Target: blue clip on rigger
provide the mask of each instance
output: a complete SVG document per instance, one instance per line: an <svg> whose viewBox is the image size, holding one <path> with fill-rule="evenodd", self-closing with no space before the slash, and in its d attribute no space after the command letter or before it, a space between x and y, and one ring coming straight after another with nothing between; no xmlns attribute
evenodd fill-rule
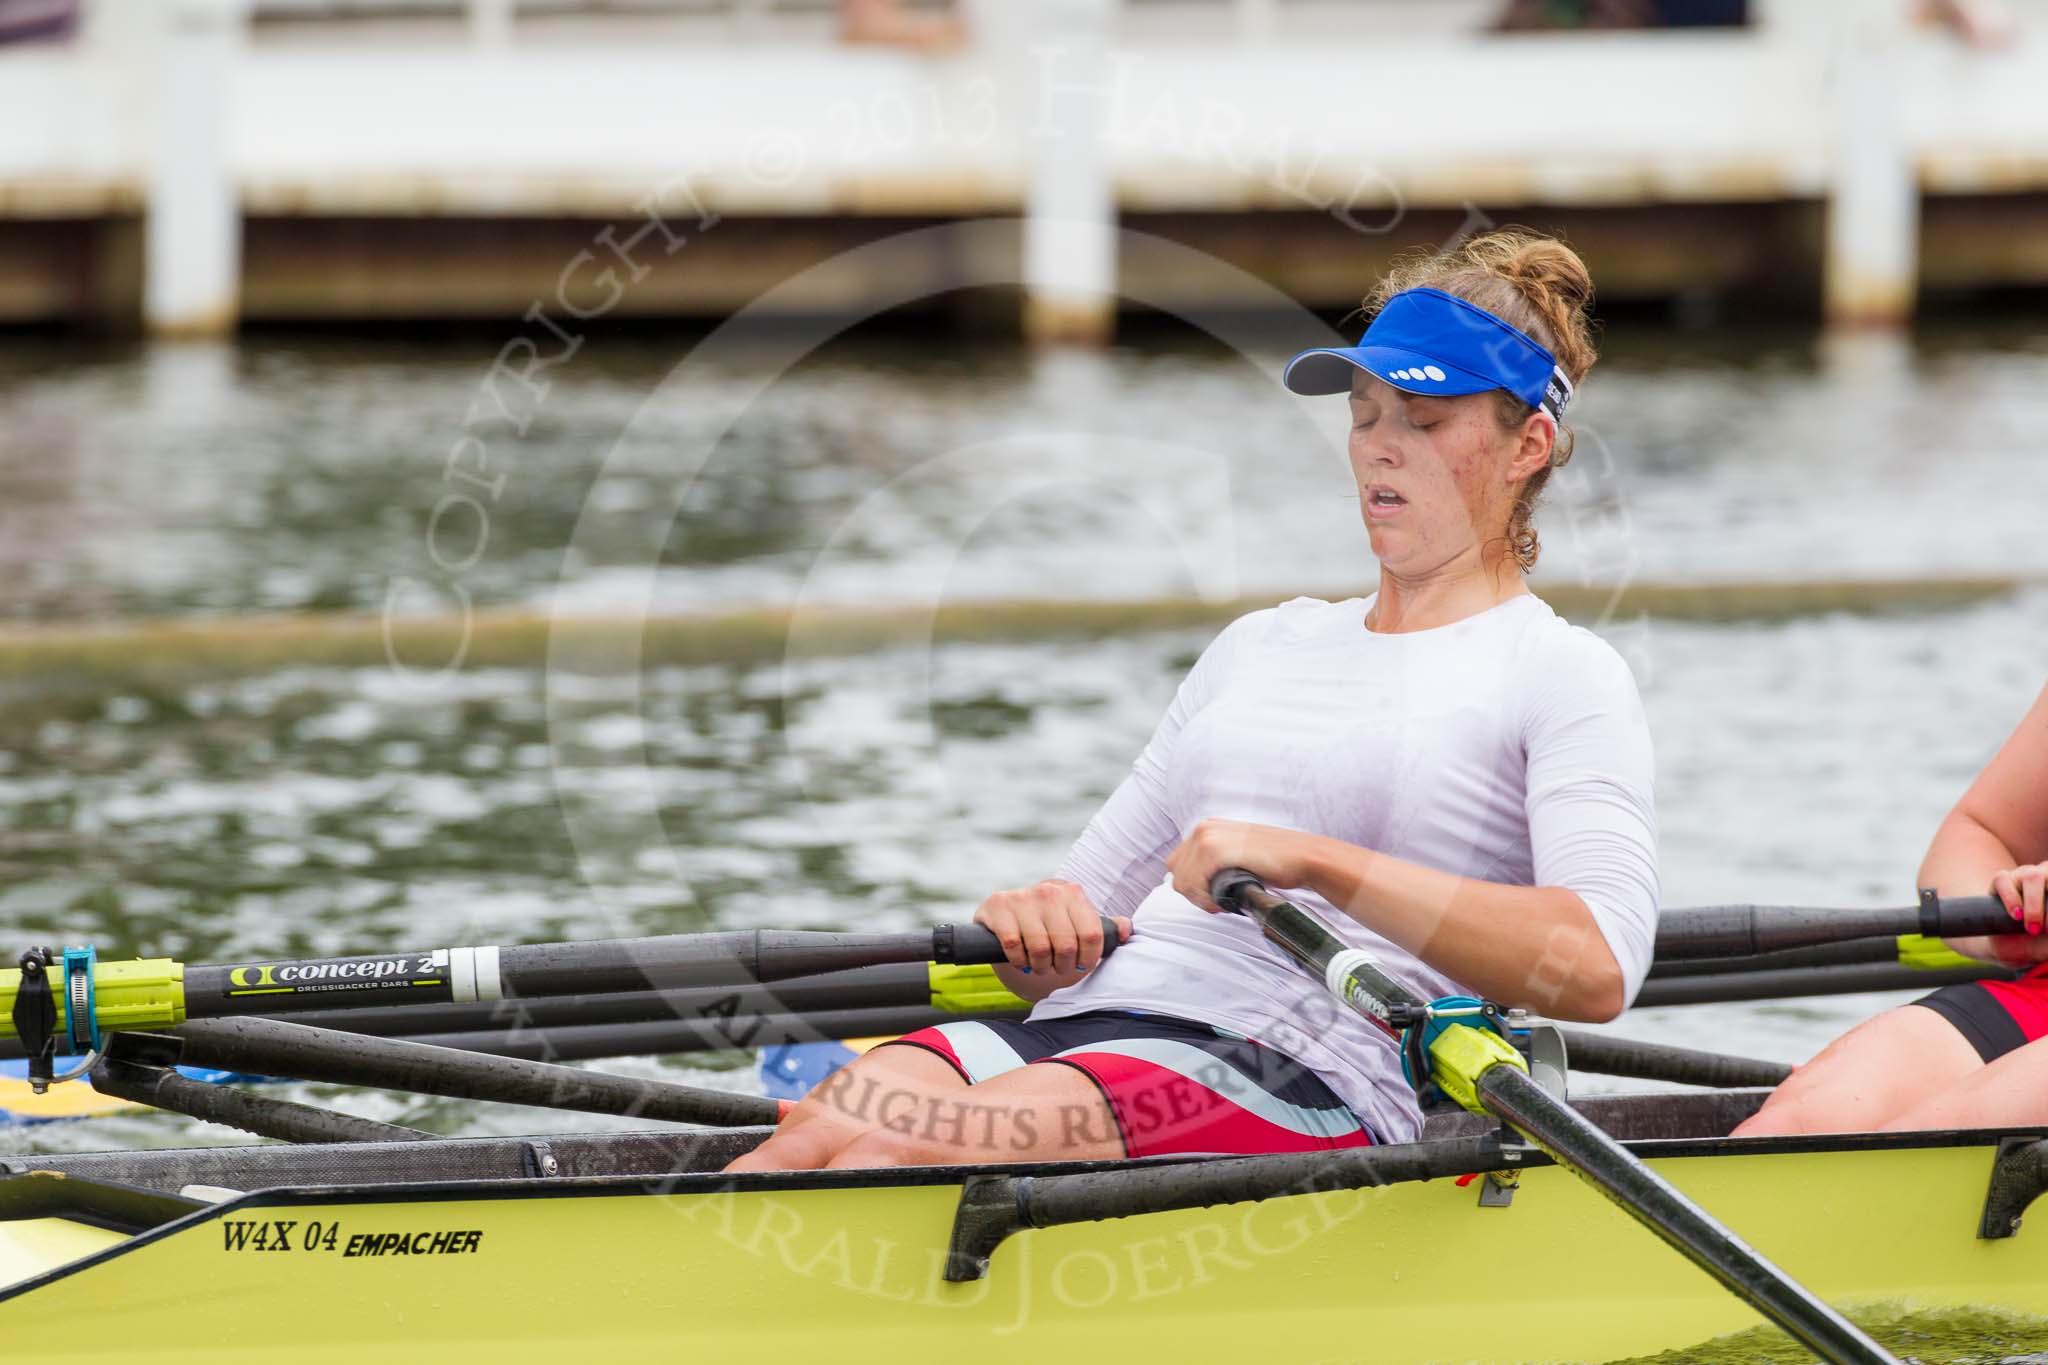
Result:
<svg viewBox="0 0 2048 1365"><path fill-rule="evenodd" d="M70 1051L75 1054L100 1051L101 1035L96 1013L94 986L96 951L92 945L63 948L61 958L63 991L66 1010L66 1030Z"/></svg>

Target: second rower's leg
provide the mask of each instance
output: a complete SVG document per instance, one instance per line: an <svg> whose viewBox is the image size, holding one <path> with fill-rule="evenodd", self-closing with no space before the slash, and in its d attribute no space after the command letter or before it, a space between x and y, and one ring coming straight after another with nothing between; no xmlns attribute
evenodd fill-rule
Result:
<svg viewBox="0 0 2048 1365"><path fill-rule="evenodd" d="M875 1048L825 1079L785 1116L768 1140L724 1168L730 1172L818 1169L826 1165L847 1146L878 1125L901 1119L904 1114L922 1113L928 1102L965 1093L968 1083L947 1060L922 1047L890 1045Z"/></svg>
<svg viewBox="0 0 2048 1365"><path fill-rule="evenodd" d="M2041 1125L2048 1122L2048 1041L2036 1040L1981 1067L1953 1085L1888 1118L1882 1126L1888 1130L1924 1130Z"/></svg>
<svg viewBox="0 0 2048 1365"><path fill-rule="evenodd" d="M1049 1063L1023 1066L957 1092L933 1097L915 1115L871 1129L841 1150L829 1163L834 1168L1062 1160L1119 1159L1126 1155L1124 1140L1108 1104L1094 1080L1073 1066Z"/></svg>
<svg viewBox="0 0 2048 1365"><path fill-rule="evenodd" d="M1759 1112L1734 1130L1733 1136L1750 1137L1875 1130L1920 1103L1930 1092L1942 1090L1985 1067L1974 1045L1938 1012L1918 1005L1905 1005L1878 1015L1835 1041L1781 1084Z"/></svg>

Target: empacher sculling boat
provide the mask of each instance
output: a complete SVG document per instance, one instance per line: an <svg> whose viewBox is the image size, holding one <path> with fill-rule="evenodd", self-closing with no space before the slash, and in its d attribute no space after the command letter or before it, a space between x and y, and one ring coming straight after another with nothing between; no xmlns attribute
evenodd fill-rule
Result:
<svg viewBox="0 0 2048 1365"><path fill-rule="evenodd" d="M272 990L271 1012L312 1014L341 993L289 992L290 971L86 964L99 989L98 1015L135 1031L88 1039L70 1027L87 995L72 969L48 983L3 981L14 1005L46 988L61 1036L99 1044L94 1084L193 1111L165 1052L238 1067L304 1044L310 1080L375 1070L393 1087L502 1097L557 1072L585 1079L555 1097L568 1107L673 1119L698 1095L723 1129L443 1140L218 1086L212 1115L319 1143L6 1158L0 1181L0 1331L42 1360L234 1361L831 1359L1405 1361L1606 1360L1686 1347L1756 1326L1760 1310L1829 1359L1891 1359L1852 1328L1832 1336L1829 1305L1854 1317L1959 1307L2048 1316L2048 1224L2021 1218L2048 1181L2048 1135L1978 1130L1756 1141L1726 1138L1763 1092L1747 1088L1556 1102L1555 1052L1475 1067L1462 1085L1444 1069L1473 1025L1439 1019L1428 1062L1465 1108L1433 1113L1419 1142L1322 1154L726 1176L718 1168L763 1138L774 1102L247 1016L251 991ZM443 1005L543 997L536 974L555 972L555 995L611 990L626 962L638 987L702 990L712 983L663 939L577 956L565 945L413 956L388 994ZM782 965L734 934L715 946L725 970L758 982L818 970L809 948ZM977 951L925 934L886 950L880 936L821 936L875 964L916 955L971 961ZM1720 961L1831 937L1729 939L1725 925L1695 935L1682 956ZM1326 962L1334 988L1354 999L1372 984L1370 962ZM1301 933L1256 887L1238 892L1275 938ZM316 979L374 981L374 966ZM640 1088L637 1110L604 1083ZM1901 932L1874 919L1849 936Z"/></svg>
<svg viewBox="0 0 2048 1365"><path fill-rule="evenodd" d="M1692 1345L1754 1325L1756 1316L1566 1171L1506 1150L1481 1119L1448 1115L1419 1144L1338 1155L1217 1158L1087 1167L830 1172L733 1180L715 1172L765 1130L235 1148L15 1159L0 1188L0 1329L45 1360L252 1361L682 1359L1067 1361L1121 1360L1167 1350L1176 1361L1603 1360ZM1972 1132L1733 1142L1718 1136L1755 1106L1756 1092L1586 1100L1582 1110L1814 1291L1851 1310L1991 1305L2048 1315L2048 1219L2010 1225L2044 1180L2048 1151L2037 1135ZM953 1250L989 1259L974 1279L945 1278ZM193 1185L248 1191L211 1204L177 1192ZM1470 1174L1515 1172L1511 1191Z"/></svg>

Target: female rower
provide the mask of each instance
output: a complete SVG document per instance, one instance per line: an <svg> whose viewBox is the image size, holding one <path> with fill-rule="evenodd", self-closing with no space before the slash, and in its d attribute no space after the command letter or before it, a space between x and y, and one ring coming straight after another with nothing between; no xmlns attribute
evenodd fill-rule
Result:
<svg viewBox="0 0 2048 1365"><path fill-rule="evenodd" d="M1389 1035L1340 1006L1242 916L1219 913L1206 888L1216 870L1241 866L1279 888L1425 998L1469 993L1571 1019L1607 1020L1631 999L1651 960L1657 888L1650 741L1625 662L1597 636L1567 625L1524 585L1538 549L1531 508L1571 446L1560 416L1595 357L1587 315L1592 286L1580 258L1557 241L1514 230L1401 266L1367 301L1375 316L1359 346L1308 351L1288 364L1284 383L1297 394L1349 394L1349 461L1380 577L1376 594L1334 602L1301 598L1238 618L1202 653L1131 772L1085 829L1053 879L989 896L976 915L1006 946L1005 984L1036 1003L1027 1020L948 1022L874 1049L811 1094L737 1170L1324 1149L1414 1138L1421 1113ZM1103 957L1100 912L1114 916L1126 943Z"/></svg>
<svg viewBox="0 0 2048 1365"><path fill-rule="evenodd" d="M1784 1082L1756 1115L1735 1130L1739 1136L1896 1129L1930 1129L2048 1123L2048 1044L2036 1041L2048 1035L2048 964L2035 965L2048 945L2042 938L2015 935L1953 941L1952 946L1976 957L2034 969L2016 982L1991 981L1950 986L1877 1016L1838 1039ZM2048 688L2044 690L2021 723L1941 824L1919 871L1918 884L1948 895L1996 895L2031 936L2043 934L2044 882L2048 882Z"/></svg>

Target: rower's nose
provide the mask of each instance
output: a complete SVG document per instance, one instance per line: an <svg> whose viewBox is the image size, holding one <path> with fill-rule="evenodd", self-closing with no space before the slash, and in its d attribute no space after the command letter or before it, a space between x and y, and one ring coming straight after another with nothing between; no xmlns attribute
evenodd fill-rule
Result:
<svg viewBox="0 0 2048 1365"><path fill-rule="evenodd" d="M1403 461L1398 445L1381 433L1385 423L1383 420L1366 429L1353 428L1350 445L1353 462L1363 476L1368 476L1377 470L1400 468ZM1361 482L1370 480L1362 476Z"/></svg>

